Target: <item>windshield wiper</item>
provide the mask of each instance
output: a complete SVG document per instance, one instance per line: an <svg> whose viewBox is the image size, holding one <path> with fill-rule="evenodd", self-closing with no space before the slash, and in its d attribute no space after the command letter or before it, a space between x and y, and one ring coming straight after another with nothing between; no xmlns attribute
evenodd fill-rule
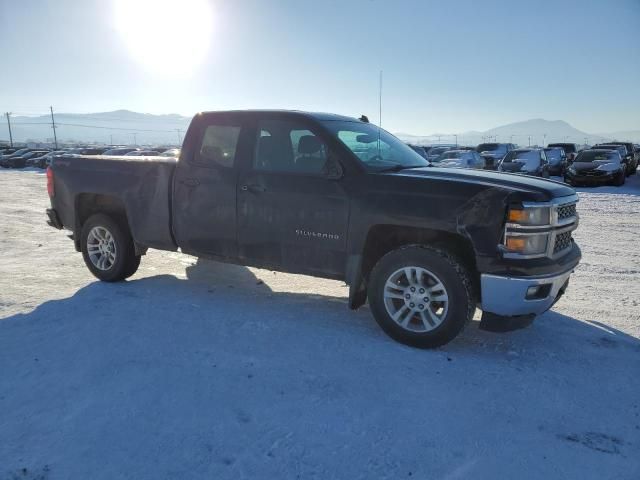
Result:
<svg viewBox="0 0 640 480"><path fill-rule="evenodd" d="M380 173L389 172L398 172L406 169L410 169L428 167L433 165L429 163L426 165L412 165L406 166L400 165L396 165L389 167L378 169L374 171L378 172L382 172Z"/></svg>

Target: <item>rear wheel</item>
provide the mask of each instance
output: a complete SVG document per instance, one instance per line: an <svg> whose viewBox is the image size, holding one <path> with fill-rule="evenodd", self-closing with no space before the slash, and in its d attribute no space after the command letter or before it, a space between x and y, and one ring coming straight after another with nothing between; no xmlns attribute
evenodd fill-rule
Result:
<svg viewBox="0 0 640 480"><path fill-rule="evenodd" d="M392 338L404 344L420 348L434 348L447 343L457 336L472 317L475 307L472 285L467 271L458 260L443 251L415 245L401 248L387 254L379 260L371 273L368 288L368 298L372 312L378 324Z"/></svg>
<svg viewBox="0 0 640 480"><path fill-rule="evenodd" d="M85 263L94 276L103 281L112 282L123 280L129 277L135 273L140 263L140 256L135 254L135 249L131 235L122 222L104 214L94 214L83 225L81 233L81 248Z"/></svg>
<svg viewBox="0 0 640 480"><path fill-rule="evenodd" d="M625 184L626 180L626 176L624 171L621 171L620 173L614 182L614 185L617 186L622 186Z"/></svg>

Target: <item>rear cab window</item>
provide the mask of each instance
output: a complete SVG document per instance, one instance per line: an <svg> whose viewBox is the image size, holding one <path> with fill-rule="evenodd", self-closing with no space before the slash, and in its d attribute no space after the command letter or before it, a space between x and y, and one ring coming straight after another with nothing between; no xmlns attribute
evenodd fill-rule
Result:
<svg viewBox="0 0 640 480"><path fill-rule="evenodd" d="M231 168L235 165L238 142L242 128L240 124L235 125L225 124L210 124L205 127L198 151L196 152L195 159L196 163L206 166L219 166L227 168Z"/></svg>

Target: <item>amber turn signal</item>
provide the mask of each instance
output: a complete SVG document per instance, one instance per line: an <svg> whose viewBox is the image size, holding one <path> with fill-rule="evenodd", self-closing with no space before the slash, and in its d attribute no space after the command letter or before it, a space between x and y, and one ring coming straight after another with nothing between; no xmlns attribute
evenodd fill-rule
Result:
<svg viewBox="0 0 640 480"><path fill-rule="evenodd" d="M508 213L508 220L511 222L521 222L525 221L527 217L525 211L526 210L521 210L511 209Z"/></svg>
<svg viewBox="0 0 640 480"><path fill-rule="evenodd" d="M526 240L524 238L512 237L508 237L506 240L506 246L508 250L515 251L520 251L524 250L526 244Z"/></svg>

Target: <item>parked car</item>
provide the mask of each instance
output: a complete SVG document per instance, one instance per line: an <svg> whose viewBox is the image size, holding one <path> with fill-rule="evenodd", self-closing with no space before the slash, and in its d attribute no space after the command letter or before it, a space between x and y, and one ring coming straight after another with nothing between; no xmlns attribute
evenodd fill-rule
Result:
<svg viewBox="0 0 640 480"><path fill-rule="evenodd" d="M627 150L627 148L625 145L613 144L600 144L592 146L591 149L598 150L613 150L618 151L621 157L625 168L626 176L629 176L636 171L633 162L632 157Z"/></svg>
<svg viewBox="0 0 640 480"><path fill-rule="evenodd" d="M426 159L428 158L427 152L423 146L408 144L408 146L421 156Z"/></svg>
<svg viewBox="0 0 640 480"><path fill-rule="evenodd" d="M479 153L474 150L450 150L441 154L438 158L434 160L434 164L439 167L458 168L468 168L483 169L485 165L485 160Z"/></svg>
<svg viewBox="0 0 640 480"><path fill-rule="evenodd" d="M574 161L567 169L564 176L565 182L570 185L593 185L610 184L618 186L624 185L626 178L626 169L619 151L608 149L591 149L580 152Z"/></svg>
<svg viewBox="0 0 640 480"><path fill-rule="evenodd" d="M113 156L122 156L132 152L141 150L139 148L127 147L117 147L119 148L115 148L109 149L103 152L102 155Z"/></svg>
<svg viewBox="0 0 640 480"><path fill-rule="evenodd" d="M161 153L160 152L160 156L167 157L178 158L180 155L180 149L178 148L172 148L166 150Z"/></svg>
<svg viewBox="0 0 640 480"><path fill-rule="evenodd" d="M565 152L567 159L568 163L571 163L575 158L579 152L579 148L577 144L573 143L549 143L546 147L558 147L562 148Z"/></svg>
<svg viewBox="0 0 640 480"><path fill-rule="evenodd" d="M46 157L52 152L47 151L45 152L33 152L37 153L26 160L25 165L27 167L46 168Z"/></svg>
<svg viewBox="0 0 640 480"><path fill-rule="evenodd" d="M0 149L0 158L5 155L10 155L16 152L19 149L13 148L2 148L4 149Z"/></svg>
<svg viewBox="0 0 640 480"><path fill-rule="evenodd" d="M13 155L7 158L2 160L0 165L5 168L24 168L27 166L26 162L32 158L41 156L49 152L48 150L30 150L30 151L18 156Z"/></svg>
<svg viewBox="0 0 640 480"><path fill-rule="evenodd" d="M50 165L51 160L54 156L58 156L64 154L68 153L67 152L63 150L59 150L57 151L53 151L46 154L45 155L38 158L38 161L36 166L40 168L45 168Z"/></svg>
<svg viewBox="0 0 640 480"><path fill-rule="evenodd" d="M240 264L345 281L349 286L349 307L355 310L367 301L376 320L387 334L405 344L427 348L451 341L471 319L478 304L483 309L482 328L507 330L528 325L536 315L549 309L564 292L582 253L570 236L577 225L575 190L563 184L534 178L467 169L436 168L396 137L364 120L330 114L252 110L229 112L208 112L196 114L186 134L179 160L161 157L123 161L109 157L71 156L55 157L47 174L51 208L46 211L50 225L71 230L76 249L82 252L86 267L100 280L114 282L132 276L148 248L170 250Z"/></svg>
<svg viewBox="0 0 640 480"><path fill-rule="evenodd" d="M124 156L158 156L160 155L158 151L152 150L136 150L125 154Z"/></svg>
<svg viewBox="0 0 640 480"><path fill-rule="evenodd" d="M567 161L567 157L564 149L560 147L548 147L543 149L547 159L549 163L549 174L552 175L560 176L563 174L568 162Z"/></svg>
<svg viewBox="0 0 640 480"><path fill-rule="evenodd" d="M7 154L3 154L0 158L0 165L4 167L5 165L7 163L2 161L12 158L19 157L29 152L35 150L32 148L22 148L17 150L16 150L12 153Z"/></svg>
<svg viewBox="0 0 640 480"><path fill-rule="evenodd" d="M485 160L485 168L491 170L496 170L500 162L508 153L516 148L514 144L510 143L483 143L476 146L476 151L482 155Z"/></svg>
<svg viewBox="0 0 640 480"><path fill-rule="evenodd" d="M640 161L640 155L635 150L633 143L629 142L624 142L612 141L602 145L622 145L626 147L627 153L626 157L628 166L627 175L630 175L636 172Z"/></svg>
<svg viewBox="0 0 640 480"><path fill-rule="evenodd" d="M427 160L430 161L434 161L443 153L456 147L452 146L433 146L428 150L427 155Z"/></svg>
<svg viewBox="0 0 640 480"><path fill-rule="evenodd" d="M520 148L515 150L510 151L500 163L498 169L499 171L513 173L519 173L548 178L549 176L549 164L546 158L545 150L541 148Z"/></svg>

